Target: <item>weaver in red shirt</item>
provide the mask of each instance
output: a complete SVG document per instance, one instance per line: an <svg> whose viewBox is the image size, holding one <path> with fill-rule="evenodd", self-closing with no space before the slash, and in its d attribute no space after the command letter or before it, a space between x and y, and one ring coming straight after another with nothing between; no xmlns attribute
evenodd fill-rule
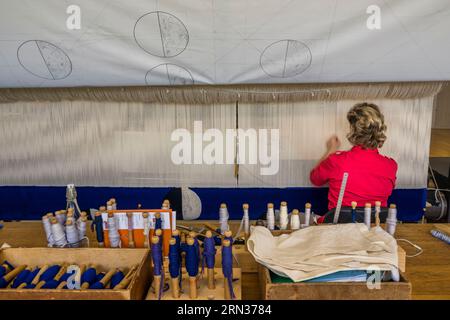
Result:
<svg viewBox="0 0 450 320"><path fill-rule="evenodd" d="M340 146L340 142L336 135L332 137L326 142L328 150L310 174L310 180L316 187L329 183L328 204L329 211L336 207L344 171L349 174L343 199L342 206L351 206L351 201L356 201L359 207L363 207L367 203L371 203L373 207L376 201L381 201L381 206L386 207L388 198L391 194L396 182L397 163L391 158L381 155L378 150L386 140L384 118L377 105L366 103L357 104L346 114L350 125L350 132L346 137L354 147L348 151L337 151Z"/></svg>

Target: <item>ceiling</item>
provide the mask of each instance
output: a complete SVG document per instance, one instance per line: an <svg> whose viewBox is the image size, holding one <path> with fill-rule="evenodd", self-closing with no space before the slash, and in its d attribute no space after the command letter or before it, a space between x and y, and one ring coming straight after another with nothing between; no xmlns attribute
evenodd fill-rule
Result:
<svg viewBox="0 0 450 320"><path fill-rule="evenodd" d="M51 87L220 84L257 83L293 83L450 80L450 1L446 0L269 0L166 0L162 1L150 0L79 0L75 1L51 0L0 0L0 87ZM366 25L374 14L365 12L371 4L380 7L380 29L371 30ZM68 29L67 20L72 23L76 13L66 11L74 3L80 8L80 29Z"/></svg>

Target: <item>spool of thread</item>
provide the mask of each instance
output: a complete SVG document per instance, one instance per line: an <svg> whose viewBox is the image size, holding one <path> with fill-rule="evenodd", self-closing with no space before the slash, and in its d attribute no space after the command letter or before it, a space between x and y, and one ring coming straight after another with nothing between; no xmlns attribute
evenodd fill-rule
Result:
<svg viewBox="0 0 450 320"><path fill-rule="evenodd" d="M446 234L437 230L432 230L430 231L432 235L432 236L443 241L448 244L450 244L450 236L449 236Z"/></svg>
<svg viewBox="0 0 450 320"><path fill-rule="evenodd" d="M143 230L144 236L144 246L145 248L149 248L149 232L150 228L149 223L149 214L146 212L145 212L141 215L143 215L144 231Z"/></svg>
<svg viewBox="0 0 450 320"><path fill-rule="evenodd" d="M14 269L14 268L9 262L5 260L0 267L0 277L4 276L7 273Z"/></svg>
<svg viewBox="0 0 450 320"><path fill-rule="evenodd" d="M96 212L93 224L95 227L96 237L98 244L99 247L104 247L104 241L103 222L101 212Z"/></svg>
<svg viewBox="0 0 450 320"><path fill-rule="evenodd" d="M163 278L163 267L162 248L160 242L160 238L157 236L153 236L151 240L151 251L153 263L153 285L155 292L156 297L160 300L162 296L163 286L164 281Z"/></svg>
<svg viewBox="0 0 450 320"><path fill-rule="evenodd" d="M67 245L67 241L65 231L63 227L58 221L56 218L52 218L51 220L50 218L52 236L56 245L60 247L63 247Z"/></svg>
<svg viewBox="0 0 450 320"><path fill-rule="evenodd" d="M64 225L66 221L66 212L65 210L55 211L55 216L60 225Z"/></svg>
<svg viewBox="0 0 450 320"><path fill-rule="evenodd" d="M42 217L42 221L48 244L49 247L51 247L55 244L52 233L51 229L51 225L48 214ZM51 213L50 214L53 216Z"/></svg>
<svg viewBox="0 0 450 320"><path fill-rule="evenodd" d="M250 229L249 210L249 205L246 203L244 203L243 206L243 217L244 229L244 233L245 239L249 239L248 238L250 234Z"/></svg>
<svg viewBox="0 0 450 320"><path fill-rule="evenodd" d="M397 209L395 204L391 204L389 207L388 212L388 216L386 220L386 230L390 235L394 236L396 228L397 220Z"/></svg>
<svg viewBox="0 0 450 320"><path fill-rule="evenodd" d="M163 236L162 236L163 234L161 229L156 229L154 233L154 236L157 236L159 239L159 244L162 249L163 241Z"/></svg>
<svg viewBox="0 0 450 320"><path fill-rule="evenodd" d="M228 219L229 219L229 215L226 204L224 203L220 204L219 215L220 228L221 234L224 234L225 231L229 230Z"/></svg>
<svg viewBox="0 0 450 320"><path fill-rule="evenodd" d="M117 210L117 202L115 198L112 198L108 201L110 201L112 208L112 210Z"/></svg>
<svg viewBox="0 0 450 320"><path fill-rule="evenodd" d="M288 217L288 213L287 202L283 201L280 206L280 212L279 216L280 224L280 229L282 230L286 230L288 225L289 220Z"/></svg>
<svg viewBox="0 0 450 320"><path fill-rule="evenodd" d="M299 211L298 209L294 209L291 214L291 218L290 222L291 228L292 230L296 230L300 229L300 222Z"/></svg>
<svg viewBox="0 0 450 320"><path fill-rule="evenodd" d="M171 278L171 282L172 298L178 299L180 295L179 281L180 273L180 256L179 249L177 246L177 242L175 238L171 238L169 242L169 271Z"/></svg>
<svg viewBox="0 0 450 320"><path fill-rule="evenodd" d="M30 285L32 285L31 284L33 280L40 271L40 269L41 268L37 267L32 271L30 272L26 278L25 278L23 282L19 284L16 288L24 288Z"/></svg>
<svg viewBox="0 0 450 320"><path fill-rule="evenodd" d="M96 276L95 278L96 283L95 281L91 286L90 284L89 289L105 289L108 284L112 278L116 271L115 269L110 269L101 279L101 280L97 281L96 282L97 278Z"/></svg>
<svg viewBox="0 0 450 320"><path fill-rule="evenodd" d="M30 275L30 274L32 271L32 267L28 267L23 270L15 277L13 281L10 282L9 286L12 288L16 288L20 285L24 283L26 283L26 281Z"/></svg>
<svg viewBox="0 0 450 320"><path fill-rule="evenodd" d="M87 222L87 217L85 216L81 216L78 221L78 230L79 238L80 240L84 238L86 236Z"/></svg>
<svg viewBox="0 0 450 320"><path fill-rule="evenodd" d="M106 203L106 210L108 211L112 211L113 209L112 203L109 199Z"/></svg>
<svg viewBox="0 0 450 320"><path fill-rule="evenodd" d="M112 248L116 248L120 247L120 236L114 215L113 213L108 213L108 220L107 218L108 226L108 234L110 245Z"/></svg>
<svg viewBox="0 0 450 320"><path fill-rule="evenodd" d="M235 299L232 282L233 280L233 267L232 248L231 244L228 240L224 240L222 248L222 269L224 277L224 294L225 300Z"/></svg>
<svg viewBox="0 0 450 320"><path fill-rule="evenodd" d="M381 202L379 201L375 201L375 223L377 227L380 226L380 218L381 206Z"/></svg>
<svg viewBox="0 0 450 320"><path fill-rule="evenodd" d="M356 211L357 203L356 201L352 201L351 204L352 209L351 213L352 217L352 222L355 223L356 223Z"/></svg>
<svg viewBox="0 0 450 320"><path fill-rule="evenodd" d="M39 282L41 277L49 267L48 265L45 265L40 268L41 269L37 268L38 272L35 275L33 279L29 282L27 281L27 284L23 284L19 285L18 289L22 288L31 289L35 288L38 283ZM26 279L28 280L30 279Z"/></svg>
<svg viewBox="0 0 450 320"><path fill-rule="evenodd" d="M307 227L310 225L311 213L311 205L310 203L306 203L305 206L305 221L304 226Z"/></svg>
<svg viewBox="0 0 450 320"><path fill-rule="evenodd" d="M102 217L102 226L104 243L104 247L110 248L111 246L109 238L108 221L108 213L106 209L106 206L100 206L99 209L99 211Z"/></svg>
<svg viewBox="0 0 450 320"><path fill-rule="evenodd" d="M189 276L189 290L191 299L197 299L197 277L199 269L199 261L197 253L197 250L194 245L194 239L188 237L186 244L187 244L186 249L186 269Z"/></svg>
<svg viewBox="0 0 450 320"><path fill-rule="evenodd" d="M371 225L371 205L370 203L366 203L365 205L364 214L364 222L368 229L370 229Z"/></svg>
<svg viewBox="0 0 450 320"><path fill-rule="evenodd" d="M8 285L10 281L11 281L27 267L26 265L20 265L0 278L0 288L6 288Z"/></svg>
<svg viewBox="0 0 450 320"><path fill-rule="evenodd" d="M163 202L163 203L161 208L165 210L171 209L170 208L170 201L167 199L166 198Z"/></svg>
<svg viewBox="0 0 450 320"><path fill-rule="evenodd" d="M203 260L203 264L206 264L207 270L208 289L215 289L214 269L215 263L215 257L216 253L215 242L211 231L207 231L206 236L204 241Z"/></svg>
<svg viewBox="0 0 450 320"><path fill-rule="evenodd" d="M125 275L122 270L118 269L111 278L110 283L111 288L115 288L125 277ZM97 277L97 281L99 281L102 279L98 279Z"/></svg>
<svg viewBox="0 0 450 320"><path fill-rule="evenodd" d="M138 267L137 265L134 265L128 272L119 284L112 288L116 290L121 290L126 289L133 278L133 276L135 273Z"/></svg>
<svg viewBox="0 0 450 320"><path fill-rule="evenodd" d="M275 228L275 216L274 212L273 203L268 203L267 208L266 218L267 220L267 228L270 230L274 230Z"/></svg>
<svg viewBox="0 0 450 320"><path fill-rule="evenodd" d="M80 239L79 238L79 234L77 229L75 225L72 220L68 220L66 223L66 234L67 240L70 245L74 247L79 247L79 243Z"/></svg>
<svg viewBox="0 0 450 320"><path fill-rule="evenodd" d="M224 234L224 240L226 240L230 241L231 245L233 244L233 239L232 232L229 230L227 230Z"/></svg>
<svg viewBox="0 0 450 320"><path fill-rule="evenodd" d="M96 281L97 274L96 269L94 265L91 265L82 273L80 281L82 290L88 289L91 285L95 283Z"/></svg>
<svg viewBox="0 0 450 320"><path fill-rule="evenodd" d="M132 217L133 219L133 213L129 212L127 213L128 225L128 244L129 248L133 248L135 247L133 233L133 222Z"/></svg>
<svg viewBox="0 0 450 320"><path fill-rule="evenodd" d="M59 269L57 273L52 277L48 277L47 279L43 280L42 280L37 284L35 289L40 289L38 288L47 289L56 289L59 284L61 278L66 272L68 264L64 263Z"/></svg>
<svg viewBox="0 0 450 320"><path fill-rule="evenodd" d="M161 214L158 212L156 212L155 215L155 230L158 229L162 229L162 223Z"/></svg>

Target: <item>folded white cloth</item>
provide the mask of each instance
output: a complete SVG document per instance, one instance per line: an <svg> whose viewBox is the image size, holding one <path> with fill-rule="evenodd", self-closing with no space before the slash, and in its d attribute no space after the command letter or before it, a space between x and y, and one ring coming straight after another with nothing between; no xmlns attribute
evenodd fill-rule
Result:
<svg viewBox="0 0 450 320"><path fill-rule="evenodd" d="M299 282L340 271L349 270L369 270L376 267L383 271L391 271L394 280L398 280L398 260L396 239L379 227L368 229L365 224L359 223L313 226L293 232L274 237L266 227L252 227L251 235L247 243L249 251L254 257L257 262L263 264L278 275L291 278L294 282Z"/></svg>

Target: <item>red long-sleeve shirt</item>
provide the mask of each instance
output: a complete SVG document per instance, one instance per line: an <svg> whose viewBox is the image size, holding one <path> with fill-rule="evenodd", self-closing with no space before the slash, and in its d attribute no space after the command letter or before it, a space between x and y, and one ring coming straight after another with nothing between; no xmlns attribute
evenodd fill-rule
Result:
<svg viewBox="0 0 450 320"><path fill-rule="evenodd" d="M310 174L310 180L314 185L319 186L329 183L328 204L328 209L330 210L336 207L344 171L349 174L343 199L342 206L351 206L351 201L357 201L358 207L370 203L374 206L375 201L381 201L381 205L386 207L388 198L391 194L396 182L397 163L393 159L379 154L378 149L366 149L360 146L354 146L350 151L339 151L329 156L313 169Z"/></svg>

